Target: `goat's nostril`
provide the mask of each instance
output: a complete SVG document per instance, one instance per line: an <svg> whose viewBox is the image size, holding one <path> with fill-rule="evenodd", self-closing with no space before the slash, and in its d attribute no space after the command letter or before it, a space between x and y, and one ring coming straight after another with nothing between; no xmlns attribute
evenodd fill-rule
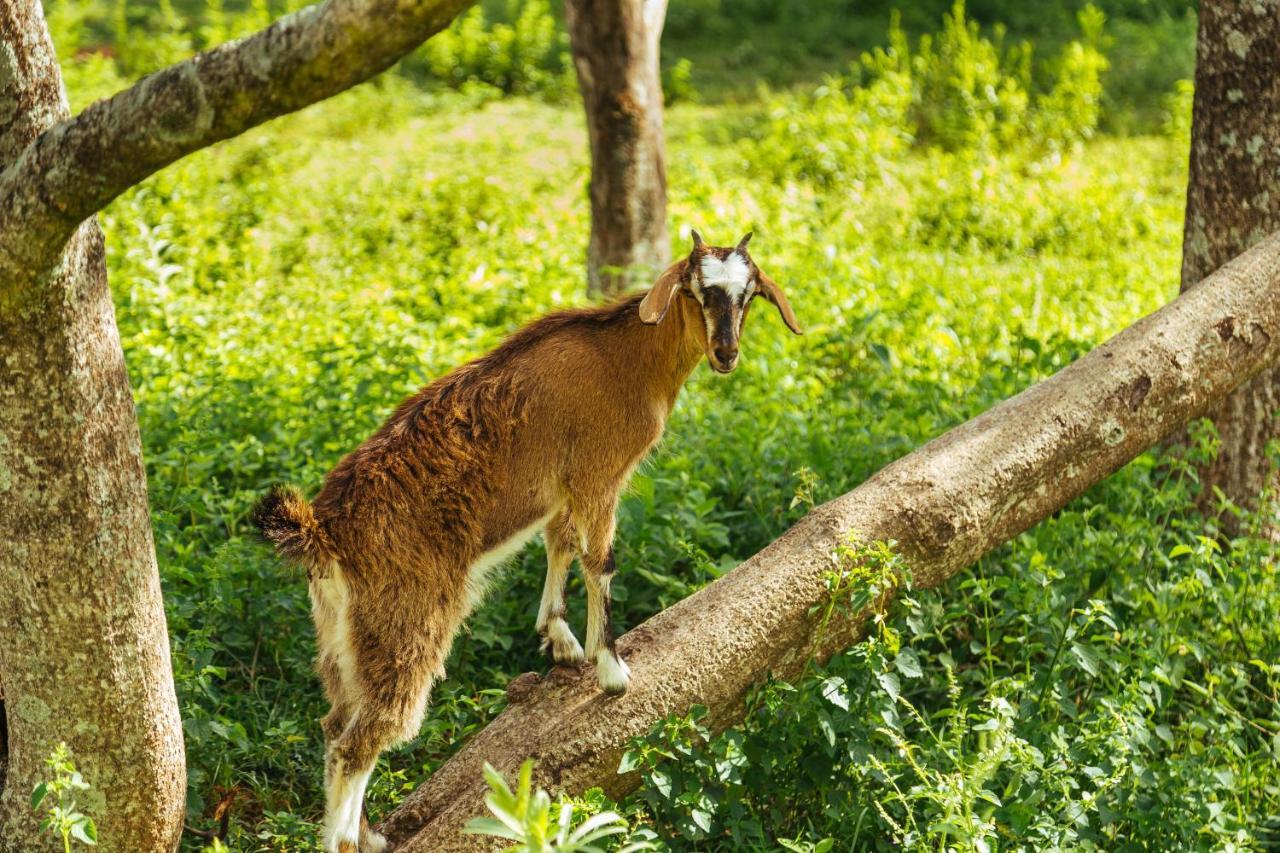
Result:
<svg viewBox="0 0 1280 853"><path fill-rule="evenodd" d="M734 362L738 356L738 352L737 348L716 347L714 351L715 358L721 365L728 365Z"/></svg>

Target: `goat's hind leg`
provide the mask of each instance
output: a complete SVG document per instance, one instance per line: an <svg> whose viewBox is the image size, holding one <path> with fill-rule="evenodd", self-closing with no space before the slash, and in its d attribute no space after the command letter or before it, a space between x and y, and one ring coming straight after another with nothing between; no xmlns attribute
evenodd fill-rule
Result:
<svg viewBox="0 0 1280 853"><path fill-rule="evenodd" d="M616 650L612 621L611 584L615 570L614 548L609 544L604 560L599 561L584 559L584 578L587 595L588 614L587 623L587 654L596 664L599 685L606 694L615 696L627 692L631 672Z"/></svg>
<svg viewBox="0 0 1280 853"><path fill-rule="evenodd" d="M548 524L544 532L548 562L548 568L536 628L542 639L542 650L549 653L555 664L576 665L584 660L583 649L569 627L565 617L566 610L564 594L568 573L575 554L574 533L569 513L563 510Z"/></svg>
<svg viewBox="0 0 1280 853"><path fill-rule="evenodd" d="M587 598L586 656L595 662L598 681L602 690L609 695L619 695L627 691L631 672L616 651L612 624L611 585L616 566L613 544L617 496L615 491L607 497L594 501L581 501L575 510L574 521L580 532L582 550L580 555Z"/></svg>
<svg viewBox="0 0 1280 853"><path fill-rule="evenodd" d="M346 717L344 728L328 739L326 754L326 794L325 849L328 853L379 853L386 848L386 840L370 828L364 813L364 795L378 756L388 747L413 737L418 731L432 685L443 673L444 659L460 618L460 601L440 609L424 626L419 612L404 608L388 607L382 599L371 605L353 598L348 614L349 633L342 639L349 658L339 669L345 688L346 704L331 711L324 724L328 735Z"/></svg>
<svg viewBox="0 0 1280 853"><path fill-rule="evenodd" d="M431 687L439 670L438 665L408 668L397 665L386 680L395 683L393 692L366 690L342 734L328 744L326 752L326 807L325 850L330 853L381 853L386 847L385 839L371 829L364 808L365 793L378 756L389 747L413 737L419 728Z"/></svg>

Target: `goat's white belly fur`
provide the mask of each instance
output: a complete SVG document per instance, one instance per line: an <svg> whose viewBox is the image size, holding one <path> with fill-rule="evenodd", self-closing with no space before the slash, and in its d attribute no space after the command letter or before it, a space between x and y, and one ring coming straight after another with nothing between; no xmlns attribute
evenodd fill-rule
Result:
<svg viewBox="0 0 1280 853"><path fill-rule="evenodd" d="M559 509L555 509L486 552L469 567L467 574L467 612L470 613L484 599L491 577L491 570L500 565L523 547L534 536L543 529Z"/></svg>

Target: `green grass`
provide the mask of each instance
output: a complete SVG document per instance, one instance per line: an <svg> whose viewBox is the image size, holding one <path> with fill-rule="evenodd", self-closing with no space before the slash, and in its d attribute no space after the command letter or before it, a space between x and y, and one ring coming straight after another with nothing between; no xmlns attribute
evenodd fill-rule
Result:
<svg viewBox="0 0 1280 853"><path fill-rule="evenodd" d="M1008 64L980 69L1007 100L995 106L954 81L987 60L979 42L917 67L883 64L815 86L811 72L848 70L815 44L834 18L762 20L749 41L763 64L730 57L731 30L709 27L693 81L708 88L701 104L677 103L667 114L672 246L682 252L691 226L719 244L754 229L753 257L786 288L808 335L794 339L770 310L752 312L739 370L729 378L696 370L652 459L638 473L620 511L616 621L628 629L753 555L816 503L849 490L889 461L1053 372L1177 294L1185 178L1187 94L1172 99L1158 68L1129 96L1116 81L1099 93L1083 64L1049 97L1054 58L1075 32L1042 36L1030 80ZM284 569L250 534L246 514L270 483L292 481L310 490L409 393L549 309L584 302L588 164L584 125L572 100L501 98L491 86L432 92L395 75L181 161L120 199L104 214L110 273L142 430L190 769L189 823L207 829L228 808L233 850L294 850L312 847L321 810L321 691L310 670L313 642L304 579ZM634 752L647 784L619 807L634 824L702 845L853 849L880 847L1179 849L1262 848L1280 807L1280 589L1274 556L1247 540L1229 541L1194 512L1194 474L1148 455L937 591L908 594L873 639L795 685L762 685L743 727L710 741L698 735L696 713L660 727ZM419 738L381 760L369 799L372 815L384 814L502 707L507 679L543 667L532 626L545 558L533 544L457 641ZM1172 125L1169 134L1091 137L1098 99L1160 105L1128 130ZM1166 27L1185 43L1174 12L1137 5L1106 30L1120 43ZM78 105L121 82L114 63L93 58L71 66L71 97ZM888 13L876 8L831 37L832 50L881 38ZM697 42L689 9L672 8L672 44ZM910 13L904 27L937 29L936 14ZM582 623L582 590L570 582L571 621ZM930 145L914 141L922 121L937 129ZM760 79L786 91L759 97ZM1110 52L1112 72L1131 60ZM615 807L593 796L587 810Z"/></svg>

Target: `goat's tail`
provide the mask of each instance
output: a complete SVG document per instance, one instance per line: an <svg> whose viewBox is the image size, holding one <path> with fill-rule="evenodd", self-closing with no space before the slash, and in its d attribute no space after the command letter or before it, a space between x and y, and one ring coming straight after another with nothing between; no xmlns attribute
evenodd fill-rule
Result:
<svg viewBox="0 0 1280 853"><path fill-rule="evenodd" d="M252 513L252 521L265 539L273 544L278 554L286 560L305 567L309 576L325 576L336 559L336 550L331 539L316 519L312 507L296 487L277 485L258 502Z"/></svg>

